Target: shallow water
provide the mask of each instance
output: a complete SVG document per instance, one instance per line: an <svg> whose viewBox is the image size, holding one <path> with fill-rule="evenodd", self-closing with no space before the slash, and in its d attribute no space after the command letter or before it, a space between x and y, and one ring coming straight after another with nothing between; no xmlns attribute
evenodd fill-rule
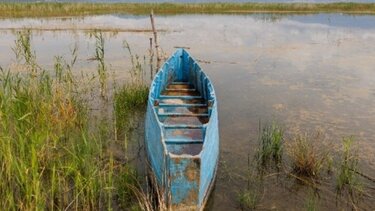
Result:
<svg viewBox="0 0 375 211"><path fill-rule="evenodd" d="M257 140L259 121L264 122L276 120L284 126L288 136L292 134L319 131L323 133L325 139L321 145L332 147L333 151L340 150L342 136L355 135L361 158L360 164L367 174L375 178L375 105L375 16L352 16L337 14L322 14L318 15L289 16L271 15L189 15L156 17L156 21L161 45L166 55L170 55L176 46L187 47L192 55L199 60L201 65L213 82L218 96L221 144L221 160L216 185L209 204L209 210L224 210L239 209L237 195L247 182L236 176L245 174L247 167L247 155L254 156ZM145 16L125 16L108 15L80 18L10 19L0 20L0 66L9 67L16 60L12 48L14 44L16 30L25 27L33 28L32 44L35 48L38 63L46 67L52 67L54 56L61 55L69 59L71 49L78 45L78 69L86 72L95 71L96 63L90 60L94 54L95 39L90 36L90 29L105 28L106 61L120 82L126 80L129 56L122 46L123 39L129 43L134 53L146 56L151 32L138 32L150 28L149 18ZM260 209L299 210L304 207L308 193L307 188L289 181L282 185L275 177L265 183ZM339 204L337 208L333 197L323 195L319 202L320 210L349 209L345 204ZM375 208L375 198L368 198L360 207L371 210Z"/></svg>
<svg viewBox="0 0 375 211"><path fill-rule="evenodd" d="M222 2L235 2L239 3L246 2L281 2L285 3L285 2L289 3L294 2L302 2L307 3L305 2L314 3L321 3L342 2L373 2L373 0L308 0L310 1L302 0L78 0L80 1L72 0L59 0L59 2L98 2L102 3L111 2L115 3L122 2L126 3L127 2L135 3L144 2L161 3L165 2L178 3L201 3ZM13 1L20 2L40 2L40 0L4 0L2 1L9 2L15 2Z"/></svg>

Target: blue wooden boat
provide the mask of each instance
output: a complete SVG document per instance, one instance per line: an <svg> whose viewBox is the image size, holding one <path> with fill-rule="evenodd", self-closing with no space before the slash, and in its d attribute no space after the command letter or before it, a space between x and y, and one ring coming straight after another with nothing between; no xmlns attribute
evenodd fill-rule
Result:
<svg viewBox="0 0 375 211"><path fill-rule="evenodd" d="M155 177L158 188L166 202L168 208L174 210L203 210L214 183L219 155L219 136L217 102L214 88L207 76L185 49L178 49L165 63L155 76L150 88L145 124L145 139L146 151L152 172Z"/></svg>

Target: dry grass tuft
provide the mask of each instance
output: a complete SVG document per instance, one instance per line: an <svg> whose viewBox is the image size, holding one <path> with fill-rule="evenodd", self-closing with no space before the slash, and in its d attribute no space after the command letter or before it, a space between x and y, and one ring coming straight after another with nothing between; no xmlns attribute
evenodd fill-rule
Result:
<svg viewBox="0 0 375 211"><path fill-rule="evenodd" d="M299 135L294 139L293 143L290 144L288 148L288 153L291 159L292 166L293 172L299 176L314 178L318 178L324 165L325 160L327 155L324 154L315 147L313 143L316 139L315 140L310 138L306 135Z"/></svg>

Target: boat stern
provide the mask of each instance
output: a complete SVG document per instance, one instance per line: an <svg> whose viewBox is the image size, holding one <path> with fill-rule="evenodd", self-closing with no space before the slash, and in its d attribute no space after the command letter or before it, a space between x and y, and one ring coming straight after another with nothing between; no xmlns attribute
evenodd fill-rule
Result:
<svg viewBox="0 0 375 211"><path fill-rule="evenodd" d="M172 210L199 210L199 195L200 179L201 161L200 157L196 156L176 156L170 153L169 160L169 177L168 175L169 180L170 192L168 195L170 202L170 206Z"/></svg>

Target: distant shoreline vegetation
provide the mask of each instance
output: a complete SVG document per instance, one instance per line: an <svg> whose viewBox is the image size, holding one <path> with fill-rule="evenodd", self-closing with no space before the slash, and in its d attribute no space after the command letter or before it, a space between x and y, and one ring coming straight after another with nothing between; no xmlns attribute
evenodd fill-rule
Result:
<svg viewBox="0 0 375 211"><path fill-rule="evenodd" d="M96 15L111 14L115 13L120 14L127 14L142 15L149 14L151 10L158 14L166 15L171 14L199 14L203 13L208 14L222 14L267 13L288 13L292 14L317 13L335 13L358 14L366 14L375 15L375 3L0 3L0 18L42 17L75 16Z"/></svg>

